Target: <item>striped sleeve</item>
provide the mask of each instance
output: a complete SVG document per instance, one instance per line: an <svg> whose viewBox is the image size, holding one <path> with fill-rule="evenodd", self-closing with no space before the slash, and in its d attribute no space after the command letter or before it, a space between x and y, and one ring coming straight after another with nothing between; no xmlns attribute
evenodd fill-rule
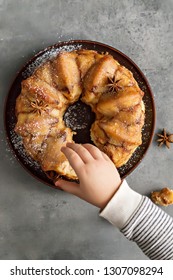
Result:
<svg viewBox="0 0 173 280"><path fill-rule="evenodd" d="M173 259L173 218L152 202L149 198L145 197L134 191L130 188L125 180L124 180L118 190L106 206L100 213L100 216L106 219L115 226L119 228L126 238L137 243L137 244L146 255L151 259L164 259L166 260Z"/></svg>
<svg viewBox="0 0 173 280"><path fill-rule="evenodd" d="M125 225L120 231L130 240L135 241L145 254L151 259L156 259L154 260L163 259L168 260L173 258L173 218L169 216L169 215L154 204L151 200L144 196L141 201L139 205L134 213Z"/></svg>

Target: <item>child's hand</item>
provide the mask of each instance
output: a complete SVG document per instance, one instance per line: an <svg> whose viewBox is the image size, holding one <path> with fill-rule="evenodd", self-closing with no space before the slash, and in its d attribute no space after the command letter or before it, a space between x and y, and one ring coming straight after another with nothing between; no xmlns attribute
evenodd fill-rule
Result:
<svg viewBox="0 0 173 280"><path fill-rule="evenodd" d="M56 182L55 185L63 190L73 194L90 203L100 208L104 208L116 191L120 185L121 181L119 174L115 166L108 156L102 152L96 147L90 144L83 144L67 143L66 147L62 147L61 151L64 153L79 178L80 184L63 180L61 179Z"/></svg>

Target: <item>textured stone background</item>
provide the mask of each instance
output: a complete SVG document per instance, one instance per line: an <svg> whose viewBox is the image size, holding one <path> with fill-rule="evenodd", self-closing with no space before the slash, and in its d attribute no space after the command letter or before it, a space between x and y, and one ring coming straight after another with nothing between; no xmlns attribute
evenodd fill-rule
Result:
<svg viewBox="0 0 173 280"><path fill-rule="evenodd" d="M99 41L111 45L120 50L132 58L145 74L149 81L154 92L157 114L156 132L164 127L173 132L173 42L173 0L124 0L120 1L90 0L85 1L55 0L36 0L32 1L16 0L0 0L0 110L1 114L0 123L0 154L1 158L0 177L0 259L147 259L134 243L126 240L118 230L102 219L98 218L98 209L68 194L50 188L38 182L27 173L22 168L10 152L9 148L6 143L3 125L3 111L4 101L9 89L10 84L21 66L38 51L59 41L74 39L86 39ZM131 187L143 194L148 195L151 190L166 186L173 187L173 144L169 152L166 148L158 149L154 141L141 165L126 179ZM173 214L173 205L165 209L168 213Z"/></svg>

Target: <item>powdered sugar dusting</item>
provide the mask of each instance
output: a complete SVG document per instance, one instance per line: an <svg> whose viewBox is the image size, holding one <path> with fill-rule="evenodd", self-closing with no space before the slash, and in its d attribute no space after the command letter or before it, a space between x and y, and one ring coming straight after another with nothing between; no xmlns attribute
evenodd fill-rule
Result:
<svg viewBox="0 0 173 280"><path fill-rule="evenodd" d="M34 167L36 169L40 169L40 165L27 154L23 146L23 142L22 137L16 134L14 130L11 130L10 133L10 138L14 148L20 156L22 159L24 163L25 164L31 167Z"/></svg>
<svg viewBox="0 0 173 280"><path fill-rule="evenodd" d="M45 49L42 55L38 56L33 62L29 64L22 74L22 77L25 79L32 75L35 70L40 66L47 61L51 59L54 59L59 53L64 51L69 52L82 48L82 45L80 44L73 45L73 44L71 45L57 46L56 47L54 46L50 48Z"/></svg>
<svg viewBox="0 0 173 280"><path fill-rule="evenodd" d="M65 122L67 127L70 127L73 131L80 130L87 128L89 124L88 124L90 121L90 116L88 113L88 111L84 103L82 107L81 106L79 102L76 103L70 106L64 115Z"/></svg>
<svg viewBox="0 0 173 280"><path fill-rule="evenodd" d="M151 137L151 133L153 125L153 111L151 105L151 97L147 94L145 94L143 99L145 106L145 121L144 125L142 129L142 143L135 151L127 163L123 166L118 169L121 175L122 176L123 176L129 172L136 164L141 162L144 156L150 141Z"/></svg>
<svg viewBox="0 0 173 280"><path fill-rule="evenodd" d="M141 161L150 141L153 124L153 113L152 100L150 94L148 90L148 86L145 81L134 67L130 68L134 74L135 78L139 84L140 88L145 92L144 100L146 112L146 119L145 124L142 130L143 144L139 147L138 147L130 159L127 163L119 169L121 176L126 175L137 163ZM71 40L69 44L67 41L67 45L50 47L41 52L35 57L33 62L29 62L25 67L23 72L21 74L20 78L25 79L32 75L35 70L40 66L47 61L55 58L60 52L65 51L70 52L82 48L82 45L73 43ZM22 138L16 134L10 124L10 140L15 151L17 156L23 162L26 167L30 167L31 170L41 171L40 165L29 156L26 152L24 148ZM85 129L89 131L88 126L88 122L82 117L88 117L87 112L83 111L80 114L80 119L76 112L78 108L75 104L73 109L69 109L65 114L65 118L66 126L71 127L73 131L80 131L84 138L86 139L86 136L84 135ZM74 110L75 112L72 118L72 111ZM10 118L10 123L11 123L13 115ZM35 146L34 148L39 148ZM92 47L95 48L95 46Z"/></svg>
<svg viewBox="0 0 173 280"><path fill-rule="evenodd" d="M9 163L13 165L15 162L15 157L16 157L12 152L12 151L9 146L7 141L6 140L4 136L4 134L2 130L0 130L0 151L1 149L6 152L3 154L1 153L2 160L3 160L3 156L6 158L4 159L7 159Z"/></svg>

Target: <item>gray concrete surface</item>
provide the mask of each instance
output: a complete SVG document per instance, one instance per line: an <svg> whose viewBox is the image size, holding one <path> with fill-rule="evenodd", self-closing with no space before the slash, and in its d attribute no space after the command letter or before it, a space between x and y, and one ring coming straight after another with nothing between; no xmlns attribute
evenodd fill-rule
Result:
<svg viewBox="0 0 173 280"><path fill-rule="evenodd" d="M156 132L164 127L173 132L173 31L173 0L167 0L124 0L120 1L90 0L84 1L76 0L72 1L68 0L36 0L32 1L18 0L0 0L0 110L1 114L0 123L0 253L0 259L148 259L135 244L126 240L120 232L98 216L98 209L68 194L50 188L32 178L18 163L11 153L5 139L3 124L3 111L4 101L9 89L10 84L21 66L38 51L56 42L71 39L86 39L99 41L110 45L120 50L132 58L145 74L149 81L154 92L157 114ZM154 140L145 158L135 171L126 179L133 189L147 195L153 190L167 186L173 188L173 143L170 151L165 148L159 149ZM173 216L173 205L164 210Z"/></svg>

